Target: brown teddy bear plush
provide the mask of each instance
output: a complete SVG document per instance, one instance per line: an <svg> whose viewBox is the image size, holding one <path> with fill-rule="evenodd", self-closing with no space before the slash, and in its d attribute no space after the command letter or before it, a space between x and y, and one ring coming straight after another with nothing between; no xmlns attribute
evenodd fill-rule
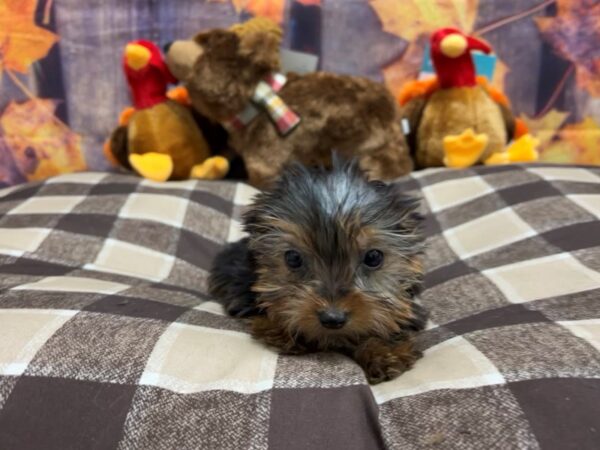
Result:
<svg viewBox="0 0 600 450"><path fill-rule="evenodd" d="M338 75L320 72L303 75L290 74L286 76L280 73L279 49L281 38L281 28L265 19L253 19L227 30L217 29L200 33L191 40L173 42L167 50L166 62L173 75L185 84L194 108L203 115L224 125L229 132L230 144L244 159L250 183L258 187L265 187L278 177L284 165L291 161L297 161L310 166L318 165L331 166L332 150L344 157L357 157L361 168L373 178L388 180L408 173L413 167L400 125L399 115L395 101L383 85L364 78Z"/></svg>

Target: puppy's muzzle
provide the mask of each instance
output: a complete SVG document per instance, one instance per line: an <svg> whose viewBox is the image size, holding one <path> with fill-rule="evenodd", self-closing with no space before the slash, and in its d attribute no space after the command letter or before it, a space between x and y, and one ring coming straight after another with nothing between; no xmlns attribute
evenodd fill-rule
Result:
<svg viewBox="0 0 600 450"><path fill-rule="evenodd" d="M334 329L338 329L343 327L346 323L349 315L345 312L337 309L328 309L318 313L318 317L320 322L325 328Z"/></svg>

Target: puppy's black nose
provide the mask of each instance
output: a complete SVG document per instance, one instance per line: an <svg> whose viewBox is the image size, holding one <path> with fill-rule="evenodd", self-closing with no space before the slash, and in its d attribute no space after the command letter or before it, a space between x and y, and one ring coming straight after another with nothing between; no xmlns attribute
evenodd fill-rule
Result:
<svg viewBox="0 0 600 450"><path fill-rule="evenodd" d="M338 329L343 327L347 321L347 313L339 310L333 309L321 311L318 315L320 322L324 327L332 329Z"/></svg>
<svg viewBox="0 0 600 450"><path fill-rule="evenodd" d="M166 54L167 54L169 50L173 43L173 41L171 41L164 44L163 49L163 53Z"/></svg>

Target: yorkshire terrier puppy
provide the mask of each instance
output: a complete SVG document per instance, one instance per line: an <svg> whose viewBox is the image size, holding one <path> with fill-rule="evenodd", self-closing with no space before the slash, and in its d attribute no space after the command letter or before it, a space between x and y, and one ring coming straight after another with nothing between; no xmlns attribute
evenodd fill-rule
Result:
<svg viewBox="0 0 600 450"><path fill-rule="evenodd" d="M249 319L253 336L289 354L328 350L340 352L353 358L364 370L371 384L392 379L411 367L421 354L413 346L414 335L425 327L426 313L413 299L421 286L422 272L420 258L424 241L419 230L422 218L416 211L419 202L404 195L396 185L367 180L355 162L334 161L333 170L311 169L298 165L287 168L272 190L260 193L244 216L243 223L248 237L227 246L215 259L209 281L209 290L224 306L230 315Z"/></svg>

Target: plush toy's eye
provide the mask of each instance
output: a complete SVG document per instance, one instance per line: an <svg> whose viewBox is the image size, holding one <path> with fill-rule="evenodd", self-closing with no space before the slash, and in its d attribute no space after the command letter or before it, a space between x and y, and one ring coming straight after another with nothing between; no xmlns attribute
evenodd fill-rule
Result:
<svg viewBox="0 0 600 450"><path fill-rule="evenodd" d="M285 261L288 267L292 269L296 269L300 268L303 264L303 260L302 257L299 252L298 252L294 250L288 250L287 252L286 250L284 257L285 257Z"/></svg>
<svg viewBox="0 0 600 450"><path fill-rule="evenodd" d="M375 249L371 249L366 252L363 259L363 264L372 269L376 269L380 267L383 263L384 257L383 253L379 250Z"/></svg>

